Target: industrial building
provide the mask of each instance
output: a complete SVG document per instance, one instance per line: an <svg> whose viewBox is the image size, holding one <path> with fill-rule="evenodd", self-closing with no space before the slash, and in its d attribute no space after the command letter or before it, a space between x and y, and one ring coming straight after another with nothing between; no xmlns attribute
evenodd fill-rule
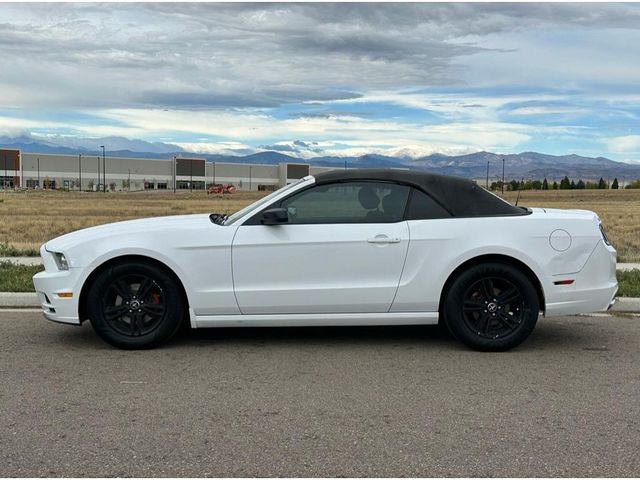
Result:
<svg viewBox="0 0 640 480"><path fill-rule="evenodd" d="M281 163L277 165L221 162L209 162L202 158L184 157L162 158L133 158L78 154L74 155L21 152L20 150L0 148L0 188L49 188L53 189L126 191L145 190L203 190L211 184L233 184L238 190L272 190L310 174L331 170L332 168L311 166L305 163Z"/></svg>

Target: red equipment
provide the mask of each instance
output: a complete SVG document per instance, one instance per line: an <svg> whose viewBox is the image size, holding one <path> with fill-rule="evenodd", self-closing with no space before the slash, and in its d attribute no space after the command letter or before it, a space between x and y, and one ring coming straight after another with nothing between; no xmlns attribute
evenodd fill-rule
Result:
<svg viewBox="0 0 640 480"><path fill-rule="evenodd" d="M232 184L213 184L208 187L207 194L232 194L236 192L236 187Z"/></svg>

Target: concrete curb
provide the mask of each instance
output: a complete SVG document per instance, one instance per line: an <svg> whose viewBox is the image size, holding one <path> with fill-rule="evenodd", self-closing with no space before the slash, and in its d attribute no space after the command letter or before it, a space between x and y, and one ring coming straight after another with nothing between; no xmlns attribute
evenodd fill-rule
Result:
<svg viewBox="0 0 640 480"><path fill-rule="evenodd" d="M14 308L37 307L41 307L36 293L30 292L20 293L0 292L0 308Z"/></svg>
<svg viewBox="0 0 640 480"><path fill-rule="evenodd" d="M0 308L39 308L40 306L37 295L34 293L22 293L0 292ZM640 298L632 297L618 297L615 303L610 311L621 312L640 313Z"/></svg>
<svg viewBox="0 0 640 480"><path fill-rule="evenodd" d="M611 309L611 311L620 312L631 312L636 313L640 312L640 298L634 297L618 297Z"/></svg>

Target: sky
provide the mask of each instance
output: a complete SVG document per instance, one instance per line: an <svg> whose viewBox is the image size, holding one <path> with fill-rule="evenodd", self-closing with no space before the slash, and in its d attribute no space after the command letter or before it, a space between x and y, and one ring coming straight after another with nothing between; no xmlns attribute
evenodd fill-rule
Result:
<svg viewBox="0 0 640 480"><path fill-rule="evenodd" d="M40 4L0 3L0 137L28 137L68 146L98 146L103 137L112 137L111 148L124 143L137 150L172 150L174 144L188 151L242 155L263 150L274 150L307 158L324 155L348 156L375 153L413 158L433 153L460 154L484 150L500 153L534 152L607 157L619 161L640 162L640 4L548 3L305 4L285 3L234 4L212 3Z"/></svg>

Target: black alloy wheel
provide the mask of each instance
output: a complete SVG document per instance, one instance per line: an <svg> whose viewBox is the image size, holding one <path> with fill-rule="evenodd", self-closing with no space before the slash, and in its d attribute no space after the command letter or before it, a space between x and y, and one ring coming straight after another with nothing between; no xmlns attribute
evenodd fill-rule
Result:
<svg viewBox="0 0 640 480"><path fill-rule="evenodd" d="M513 348L523 342L532 332L536 324L540 307L537 291L528 276L514 266L500 263L487 263L473 266L461 273L451 285L444 302L444 316L447 326L454 336L472 348L485 351L503 351Z"/></svg>
<svg viewBox="0 0 640 480"><path fill-rule="evenodd" d="M167 312L162 289L150 276L133 274L124 276L115 280L111 284L104 292L102 300L105 321L113 330L122 335L134 337L149 334L161 324Z"/></svg>
<svg viewBox="0 0 640 480"><path fill-rule="evenodd" d="M93 281L87 296L87 309L92 326L101 338L116 347L128 349L151 348L169 339L181 326L184 314L184 301L175 277L164 269L144 261L115 265L100 272Z"/></svg>
<svg viewBox="0 0 640 480"><path fill-rule="evenodd" d="M492 277L485 277L472 284L466 291L463 297L464 301L463 308L465 322L468 327L478 335L484 338L495 339L509 335L518 329L525 317L525 303L521 292L514 284L504 278Z"/></svg>

